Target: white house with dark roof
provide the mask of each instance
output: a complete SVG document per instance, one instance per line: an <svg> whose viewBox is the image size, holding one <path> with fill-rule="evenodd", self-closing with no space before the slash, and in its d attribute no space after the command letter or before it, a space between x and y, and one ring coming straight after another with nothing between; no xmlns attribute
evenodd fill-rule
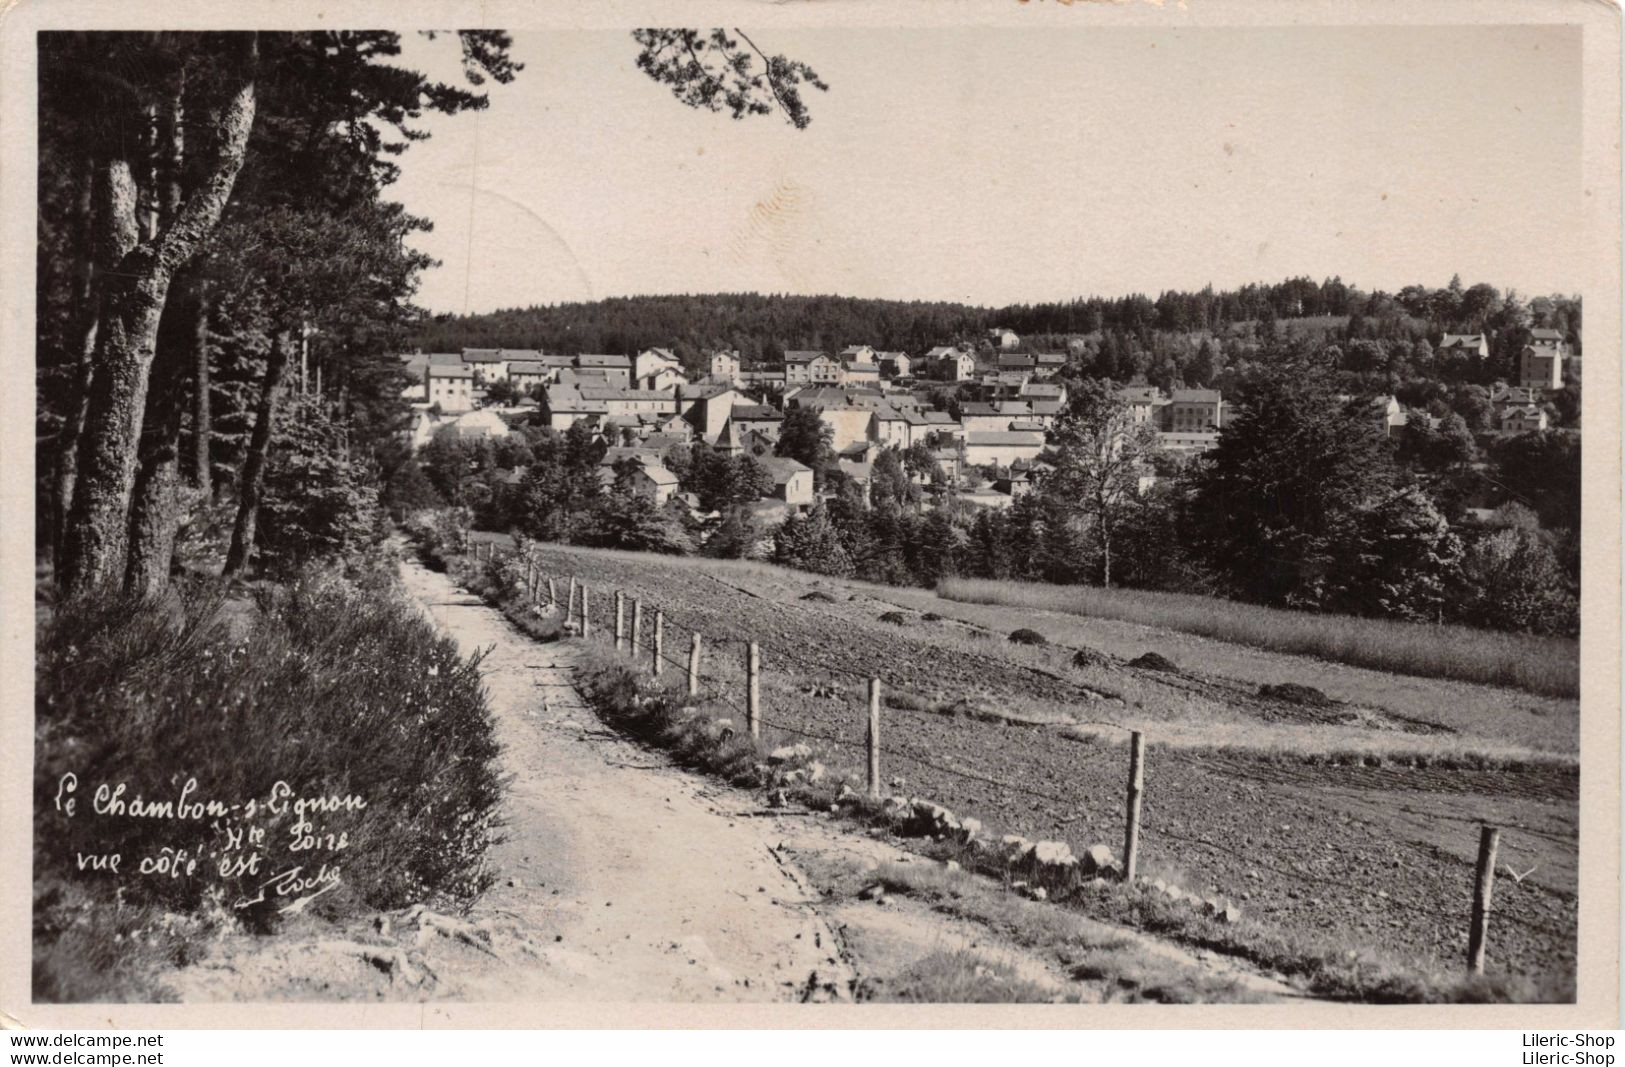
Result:
<svg viewBox="0 0 1625 1067"><path fill-rule="evenodd" d="M774 456L756 457L757 464L773 479L776 496L787 505L796 508L812 504L814 497L813 474L810 468L791 458Z"/></svg>
<svg viewBox="0 0 1625 1067"><path fill-rule="evenodd" d="M443 412L458 413L472 410L474 406L475 369L471 366L462 364L449 365L430 363L425 369L426 402L432 406L437 404Z"/></svg>
<svg viewBox="0 0 1625 1067"><path fill-rule="evenodd" d="M1033 460L1042 452L1045 442L1044 434L1037 432L1021 432L1009 431L995 432L966 430L964 451L966 464L972 466L994 465L1007 467L1020 460Z"/></svg>
<svg viewBox="0 0 1625 1067"><path fill-rule="evenodd" d="M1564 384L1562 366L1564 352L1560 341L1551 343L1542 342L1525 345L1521 356L1519 370L1519 384L1526 388L1549 390L1560 390ZM1557 331L1545 331L1553 334Z"/></svg>
<svg viewBox="0 0 1625 1067"><path fill-rule="evenodd" d="M1220 391L1209 389L1177 389L1172 391L1169 402L1163 409L1163 430L1175 433L1208 433L1220 429L1222 397Z"/></svg>
<svg viewBox="0 0 1625 1067"><path fill-rule="evenodd" d="M710 377L725 380L737 385L741 384L742 361L738 352L731 350L719 350L710 355Z"/></svg>
<svg viewBox="0 0 1625 1067"><path fill-rule="evenodd" d="M642 351L634 358L632 379L637 387L645 389L668 389L688 380L681 363L670 350L662 348L650 348Z"/></svg>
<svg viewBox="0 0 1625 1067"><path fill-rule="evenodd" d="M794 350L785 352L784 361L785 382L787 387L800 384L839 384L844 376L842 364L825 352L808 350Z"/></svg>
<svg viewBox="0 0 1625 1067"><path fill-rule="evenodd" d="M1437 354L1446 354L1468 356L1478 359L1487 359L1490 353L1487 337L1483 333L1465 334L1444 333L1437 350Z"/></svg>

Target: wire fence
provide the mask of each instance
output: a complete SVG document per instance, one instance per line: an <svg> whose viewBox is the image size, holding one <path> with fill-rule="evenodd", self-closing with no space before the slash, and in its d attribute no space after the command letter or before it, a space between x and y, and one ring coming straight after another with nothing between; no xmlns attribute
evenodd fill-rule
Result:
<svg viewBox="0 0 1625 1067"><path fill-rule="evenodd" d="M532 602L561 612L576 632L614 641L618 650L635 653L648 667L681 672L694 696L713 701L742 718L754 737L765 730L833 746L842 753L861 754L867 767L901 765L954 781L989 787L1008 797L1025 797L1046 806L1051 825L1063 827L1086 819L1079 815L1077 797L942 762L937 753L921 750L923 740L908 725L944 717L930 711L886 702L884 739L867 725L869 717L879 718L879 694L892 688L892 679L827 661L815 661L782 645L705 632L701 615L682 604L654 600L641 591L635 597L566 575L544 575L537 557L516 550L501 555L509 562L524 568L526 592ZM1142 833L1155 852L1175 862L1184 848L1225 857L1250 872L1263 871L1306 887L1331 892L1347 891L1347 880L1281 866L1203 836L1144 822L1137 802L1131 803L1118 841L1126 845L1121 870L1133 871L1139 857L1131 853ZM1574 942L1573 900L1514 875L1496 920L1566 944ZM814 686L813 698L837 702L840 722L852 726L852 737L810 722L788 722L784 713L795 710L794 691L781 684L770 715L748 696L770 673L778 681L799 671L807 678L827 678L860 683L863 689ZM1472 872L1473 895L1468 924L1468 944L1483 945L1495 870L1492 848L1487 858L1482 840L1476 863L1435 849L1436 861ZM1383 895L1367 905L1407 915L1425 914L1450 928L1460 928L1462 909L1412 895ZM1117 761L1126 782L1134 777L1122 745L1080 746L1078 760ZM1111 720L1074 720L1068 725L1097 727L1120 732L1135 750L1143 743L1143 732ZM1525 912L1538 903L1570 912L1566 928ZM897 779L877 780L872 772L866 784L871 796L882 796ZM476 558L494 559L500 551L488 541L488 549L475 549ZM1468 968L1482 970L1482 953Z"/></svg>

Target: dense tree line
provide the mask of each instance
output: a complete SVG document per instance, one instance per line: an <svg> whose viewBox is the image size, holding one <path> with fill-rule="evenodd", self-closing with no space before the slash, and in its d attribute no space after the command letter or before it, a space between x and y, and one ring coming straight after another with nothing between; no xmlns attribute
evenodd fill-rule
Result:
<svg viewBox="0 0 1625 1067"><path fill-rule="evenodd" d="M1092 360L1104 349L1118 380L1149 373L1167 358L1188 384L1206 385L1218 371L1222 347L1249 347L1294 332L1337 340L1436 344L1444 332L1489 332L1503 339L1495 354L1502 365L1527 337L1513 331L1538 326L1559 329L1578 352L1581 322L1579 298L1541 297L1529 300L1482 283L1465 288L1458 279L1439 289L1413 285L1396 294L1362 291L1334 278L1318 283L1302 278L1223 291L1165 292L1154 299L1143 295L988 308L953 303L747 293L624 297L587 302L505 309L479 315L437 315L414 333L411 344L425 351L455 351L465 347L531 348L564 353L595 352L630 354L652 346L672 346L691 368L699 370L702 353L717 348L737 349L749 360L773 361L787 349L838 349L853 343L918 354L938 345L959 342L982 344L993 326L1016 330L1028 351L1085 346ZM1208 364L1190 367L1199 355Z"/></svg>

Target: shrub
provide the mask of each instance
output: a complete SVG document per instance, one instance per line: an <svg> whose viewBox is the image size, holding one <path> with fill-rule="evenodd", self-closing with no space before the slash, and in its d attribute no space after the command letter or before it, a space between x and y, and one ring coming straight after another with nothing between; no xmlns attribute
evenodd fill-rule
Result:
<svg viewBox="0 0 1625 1067"><path fill-rule="evenodd" d="M1292 683L1260 685L1258 696L1266 698L1272 698L1303 706L1318 707L1330 706L1335 702L1323 692L1314 687Z"/></svg>
<svg viewBox="0 0 1625 1067"><path fill-rule="evenodd" d="M97 784L128 783L128 796L171 801L190 778L198 783L192 798L263 804L281 780L299 797L358 795L366 809L314 816L312 832L349 835L342 851L288 852L293 812L260 813L252 824L265 829L270 874L303 862L313 870L324 860L341 867L341 883L315 899L310 910L331 917L422 902L439 907L465 907L489 885L484 853L495 838L501 785L494 763L499 750L479 680L477 657L465 660L404 598L327 575L261 589L259 607L238 613L235 637L222 618L220 599L203 589L186 598L181 619L122 597L77 601L63 607L41 626L37 662L35 806L38 874L100 890L112 880L74 870L75 852L121 853L129 865L168 846L209 844L215 832L164 819L64 817L52 802L63 774L74 773L85 808ZM255 891L268 871L262 866L257 877L121 878L122 902L192 910L212 887L234 897Z"/></svg>
<svg viewBox="0 0 1625 1067"><path fill-rule="evenodd" d="M1172 661L1156 652L1148 652L1131 661L1129 665L1136 668L1172 673L1178 673L1178 668Z"/></svg>
<svg viewBox="0 0 1625 1067"><path fill-rule="evenodd" d="M903 626L907 626L912 622L912 618L908 613L899 611L888 611L879 616L879 621L894 625Z"/></svg>
<svg viewBox="0 0 1625 1067"><path fill-rule="evenodd" d="M1008 634L1008 640L1012 643L1027 645L1044 645L1048 643L1044 635L1034 630L1026 628L1020 628Z"/></svg>
<svg viewBox="0 0 1625 1067"><path fill-rule="evenodd" d="M1114 662L1109 655L1090 648L1079 648L1072 657L1072 664L1077 667L1084 668L1110 667Z"/></svg>

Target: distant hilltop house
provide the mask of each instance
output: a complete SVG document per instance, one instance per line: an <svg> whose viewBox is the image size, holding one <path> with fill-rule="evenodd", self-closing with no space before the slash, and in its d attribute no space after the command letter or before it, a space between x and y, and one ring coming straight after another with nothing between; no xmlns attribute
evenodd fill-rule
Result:
<svg viewBox="0 0 1625 1067"><path fill-rule="evenodd" d="M997 349L1013 349L1020 345L1021 339L1015 332L1006 328L994 328L988 331L989 340Z"/></svg>
<svg viewBox="0 0 1625 1067"><path fill-rule="evenodd" d="M1486 335L1481 333L1469 334L1455 334L1445 333L1442 338L1437 350L1438 354L1466 355L1478 359L1487 359L1489 355L1489 345Z"/></svg>

